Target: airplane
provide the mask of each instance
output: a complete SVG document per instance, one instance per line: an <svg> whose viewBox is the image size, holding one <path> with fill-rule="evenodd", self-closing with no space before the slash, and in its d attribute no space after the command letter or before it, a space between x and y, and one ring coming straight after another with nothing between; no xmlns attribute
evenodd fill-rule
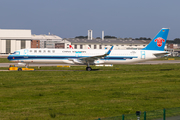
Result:
<svg viewBox="0 0 180 120"><path fill-rule="evenodd" d="M15 51L14 53L8 56L9 61L17 62L26 66L26 68L29 64L38 63L44 63L48 64L53 63L64 64L83 65L87 65L86 69L87 71L91 71L93 69L89 66L91 65L104 64L129 64L150 60L155 59L165 55L169 53L163 49L165 48L166 40L169 32L169 28L162 28L159 32L149 44L144 48L140 50L117 50L113 49L113 45L109 50L101 49L52 49L42 48L44 49L39 48L23 49Z"/></svg>

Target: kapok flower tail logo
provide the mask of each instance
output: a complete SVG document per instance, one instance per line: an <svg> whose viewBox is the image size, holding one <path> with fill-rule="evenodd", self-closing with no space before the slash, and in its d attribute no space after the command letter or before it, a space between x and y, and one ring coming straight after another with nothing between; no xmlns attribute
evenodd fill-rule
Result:
<svg viewBox="0 0 180 120"><path fill-rule="evenodd" d="M160 47L162 46L162 42L164 42L166 41L162 38L160 37L156 39L153 41L157 42L157 46Z"/></svg>

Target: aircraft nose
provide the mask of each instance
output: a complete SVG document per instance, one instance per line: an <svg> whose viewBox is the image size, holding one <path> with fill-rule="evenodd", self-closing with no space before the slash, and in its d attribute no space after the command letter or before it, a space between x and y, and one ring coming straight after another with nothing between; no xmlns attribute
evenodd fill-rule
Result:
<svg viewBox="0 0 180 120"><path fill-rule="evenodd" d="M14 58L10 55L6 58L9 60L13 59Z"/></svg>

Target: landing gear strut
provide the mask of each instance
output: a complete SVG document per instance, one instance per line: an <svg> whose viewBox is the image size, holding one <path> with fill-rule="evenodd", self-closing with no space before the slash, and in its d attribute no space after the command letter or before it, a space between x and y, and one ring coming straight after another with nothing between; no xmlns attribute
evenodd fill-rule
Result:
<svg viewBox="0 0 180 120"><path fill-rule="evenodd" d="M89 61L87 64L86 71L91 71L92 69L93 68L89 67Z"/></svg>

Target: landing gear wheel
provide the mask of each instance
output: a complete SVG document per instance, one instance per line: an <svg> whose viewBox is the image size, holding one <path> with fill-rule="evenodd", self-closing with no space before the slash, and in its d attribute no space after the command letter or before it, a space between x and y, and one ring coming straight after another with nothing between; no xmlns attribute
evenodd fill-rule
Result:
<svg viewBox="0 0 180 120"><path fill-rule="evenodd" d="M86 71L91 71L93 69L90 67L86 67Z"/></svg>
<svg viewBox="0 0 180 120"><path fill-rule="evenodd" d="M22 71L22 68L18 68L18 71Z"/></svg>

